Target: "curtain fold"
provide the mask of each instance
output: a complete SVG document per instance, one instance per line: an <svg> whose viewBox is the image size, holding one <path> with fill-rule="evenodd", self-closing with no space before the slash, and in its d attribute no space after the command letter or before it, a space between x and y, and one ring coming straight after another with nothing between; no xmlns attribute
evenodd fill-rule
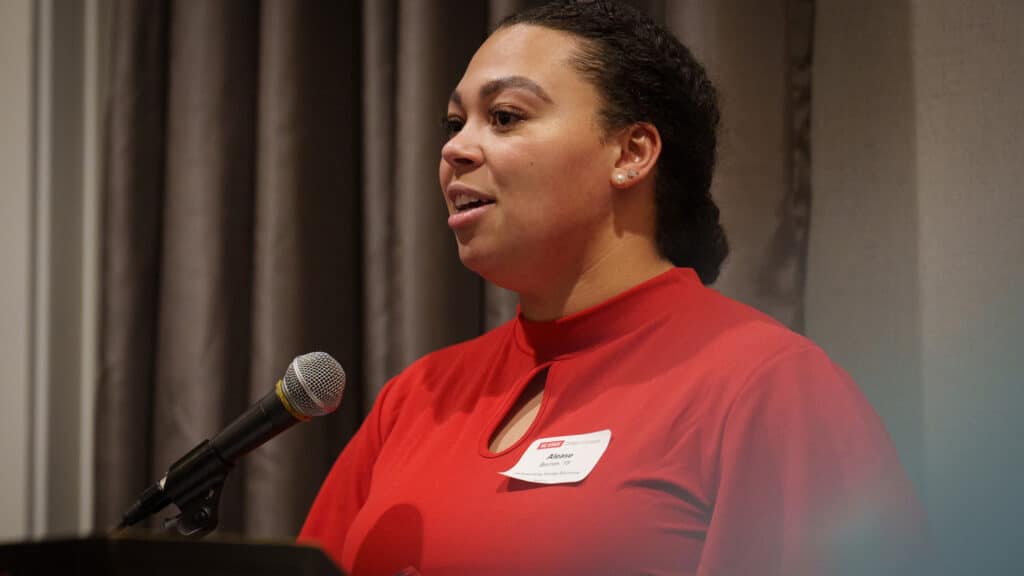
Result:
<svg viewBox="0 0 1024 576"><path fill-rule="evenodd" d="M245 458L247 534L269 536L295 534L328 467L354 429L362 413L362 290L359 273L361 266L361 165L359 156L361 124L360 72L360 16L358 4L349 2L296 2L277 0L262 3L256 212L254 300L250 392L252 400L265 393L294 356L313 350L327 351L346 368L348 383L339 412L298 427Z"/></svg>
<svg viewBox="0 0 1024 576"><path fill-rule="evenodd" d="M382 0L365 4L363 12L363 71L361 76L363 101L362 165L364 174L363 213L363 237L364 343L367 393L364 397L363 409L367 412L384 382L399 369L398 347L391 344L391 335L397 332L398 325L392 304L396 298L397 283L392 280L396 277L397 260L393 250L396 234L396 218L395 157L399 134L393 114L396 106L395 88L397 75L396 46L398 41L396 0Z"/></svg>
<svg viewBox="0 0 1024 576"><path fill-rule="evenodd" d="M151 428L158 299L162 219L165 133L167 5L160 0L115 3L111 11L112 29L108 109L105 120L105 181L100 323L101 327L95 461L95 522L100 530L116 525L126 504L155 477L148 463L154 436Z"/></svg>
<svg viewBox="0 0 1024 576"><path fill-rule="evenodd" d="M462 2L458 0L432 0L417 2L401 2L398 8L398 33L395 119L402 133L396 145L396 220L394 249L397 266L392 281L396 282L395 312L398 328L394 336L399 345L398 364L403 366L446 342L462 340L481 333L482 284L478 277L463 267L458 259L453 236L445 224L447 215L439 190L438 177L439 148L442 142L440 123L449 95L473 53L487 34L487 4L482 2Z"/></svg>
<svg viewBox="0 0 1024 576"><path fill-rule="evenodd" d="M516 296L483 281L460 265L437 182L442 116L448 96L488 29L512 11L542 3L537 0L390 0L355 2L267 0L261 1L115 0L109 83L101 350L96 459L96 525L114 525L124 507L197 442L214 434L272 387L294 355L323 349L341 362L350 377L339 412L298 427L249 455L232 473L222 499L221 530L265 537L292 537L297 531L321 480L385 382L413 360L434 349L471 337L512 317ZM773 206L781 202L788 166L785 137L762 134L764 125L784 126L786 98L742 100L745 116L732 109L750 84L711 68L721 82L732 141L750 142L742 151L769 159L759 166L744 166L734 158L736 145L726 147L716 190L732 206ZM730 21L719 43L700 47L716 64L744 72L759 63L757 50L728 48L736 26L760 39L749 46L785 46L784 15L757 33L754 21L781 8L782 0L758 11L710 11L703 3L650 0L635 3L681 34ZM726 289L756 305L774 302L750 285L763 261L741 256L725 279ZM760 254L773 234L770 226L732 235L738 253ZM762 70L757 78L785 87L784 53L777 68ZM730 124L754 114L774 115L764 124ZM785 306L800 307L794 292L785 294Z"/></svg>
<svg viewBox="0 0 1024 576"><path fill-rule="evenodd" d="M247 402L246 388L240 385L248 380L248 335L250 327L254 152L258 21L257 7L244 0L216 2L172 2L170 11L165 193L163 216L159 306L155 361L153 429L156 439L150 457L150 469L158 471L216 432L228 418L243 411ZM238 530L241 491L231 486L221 500L225 529Z"/></svg>

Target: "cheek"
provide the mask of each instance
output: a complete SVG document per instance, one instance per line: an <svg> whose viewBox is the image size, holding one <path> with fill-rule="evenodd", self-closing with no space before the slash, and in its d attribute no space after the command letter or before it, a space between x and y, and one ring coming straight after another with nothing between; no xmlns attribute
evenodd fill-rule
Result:
<svg viewBox="0 0 1024 576"><path fill-rule="evenodd" d="M549 150L547 155L539 157L524 168L522 177L517 179L516 209L512 212L514 220L508 222L524 235L550 241L552 237L564 237L575 234L574 230L590 229L595 222L599 221L606 208L598 195L601 189L594 185L594 170L591 162L582 158L553 154Z"/></svg>
<svg viewBox="0 0 1024 576"><path fill-rule="evenodd" d="M605 148L601 143L599 136L584 119L575 116L553 126L551 137L546 143L543 151L538 151L538 155L552 172L548 173L550 177L564 179L570 182L577 182L577 186L591 183L596 173L600 171L605 159Z"/></svg>
<svg viewBox="0 0 1024 576"><path fill-rule="evenodd" d="M528 166L525 170L531 183L539 190L544 192L540 201L546 204L552 204L551 209L559 211L571 210L575 211L596 208L594 202L599 201L598 196L606 183L608 175L604 167L602 150L591 142L574 139L561 138L533 152Z"/></svg>
<svg viewBox="0 0 1024 576"><path fill-rule="evenodd" d="M531 147L521 143L513 144L499 142L490 144L485 150L485 160L477 179L482 181L482 185L496 192L500 203L514 204L518 206L523 196L529 196L534 176Z"/></svg>

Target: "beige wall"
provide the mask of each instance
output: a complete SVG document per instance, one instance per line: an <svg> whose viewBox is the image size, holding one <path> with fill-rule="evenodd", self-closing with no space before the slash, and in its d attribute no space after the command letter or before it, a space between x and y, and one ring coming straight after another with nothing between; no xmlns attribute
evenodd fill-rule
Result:
<svg viewBox="0 0 1024 576"><path fill-rule="evenodd" d="M898 2L875 0L857 3L822 0L818 3L814 78L813 163L814 192L807 303L808 332L856 376L884 417L927 504L942 574L1010 574L1024 566L1016 557L1020 531L1020 487L1024 485L1024 417L1024 346L1022 342L1024 277L1024 77L1024 4L1013 0Z"/></svg>
<svg viewBox="0 0 1024 576"><path fill-rule="evenodd" d="M813 76L812 154L812 181L813 191L806 302L806 333L825 348L838 363L852 373L884 419L917 486L922 486L924 472L921 363L920 274L918 239L918 187L916 173L915 89L910 51L910 9L905 2L870 0L859 3L822 1L818 6Z"/></svg>
<svg viewBox="0 0 1024 576"><path fill-rule="evenodd" d="M0 541L91 531L93 404L95 379L99 202L101 58L107 3L103 0L64 2L53 0L5 0L0 3L0 320L0 364L4 371L0 411Z"/></svg>
<svg viewBox="0 0 1024 576"><path fill-rule="evenodd" d="M1021 489L1024 485L1024 261L1024 6L1019 0L992 0L971 3L948 0L914 6L914 72L918 105L915 114L918 135L917 158L919 189L922 341L927 489L934 519L946 541L945 552L963 548L978 552L970 565L959 555L951 560L966 573L1023 573L1024 561L1019 560L1021 536ZM1016 570L1003 572L1012 563Z"/></svg>
<svg viewBox="0 0 1024 576"><path fill-rule="evenodd" d="M32 0L6 0L0 3L0 363L4 373L0 388L0 463L0 542L23 537L28 532L29 460L29 314L31 213L31 155L32 81Z"/></svg>

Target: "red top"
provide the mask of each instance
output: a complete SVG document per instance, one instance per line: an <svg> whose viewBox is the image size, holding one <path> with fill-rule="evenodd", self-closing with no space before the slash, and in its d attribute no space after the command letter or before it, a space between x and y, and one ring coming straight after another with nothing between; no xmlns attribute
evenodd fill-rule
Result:
<svg viewBox="0 0 1024 576"><path fill-rule="evenodd" d="M588 310L549 323L518 318L482 336L424 357L386 385L369 416L329 473L300 534L300 540L317 542L353 576L394 574L411 566L426 576L449 574L806 574L826 572L838 557L876 558L880 528L897 528L915 520L916 503L882 424L853 381L810 342L762 314L702 286L692 269L674 269ZM538 485L501 476L536 438L596 432L611 429L611 444L586 480L572 484ZM543 405L521 441L499 453L489 452L489 441L527 382L547 368Z"/></svg>

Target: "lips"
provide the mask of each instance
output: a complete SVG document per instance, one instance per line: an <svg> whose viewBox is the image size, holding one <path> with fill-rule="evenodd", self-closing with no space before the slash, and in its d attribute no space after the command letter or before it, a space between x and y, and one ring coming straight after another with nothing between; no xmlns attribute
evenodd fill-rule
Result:
<svg viewBox="0 0 1024 576"><path fill-rule="evenodd" d="M456 195L452 203L456 212L462 212L486 205L495 203L494 201L489 199L472 196L468 194L461 193Z"/></svg>
<svg viewBox="0 0 1024 576"><path fill-rule="evenodd" d="M467 210L483 205L495 203L495 199L490 195L459 183L453 183L447 187L445 194L447 199L456 212Z"/></svg>
<svg viewBox="0 0 1024 576"><path fill-rule="evenodd" d="M464 185L456 183L447 187L445 195L453 211L448 220L449 226L454 229L468 226L484 215L496 202L494 197Z"/></svg>

